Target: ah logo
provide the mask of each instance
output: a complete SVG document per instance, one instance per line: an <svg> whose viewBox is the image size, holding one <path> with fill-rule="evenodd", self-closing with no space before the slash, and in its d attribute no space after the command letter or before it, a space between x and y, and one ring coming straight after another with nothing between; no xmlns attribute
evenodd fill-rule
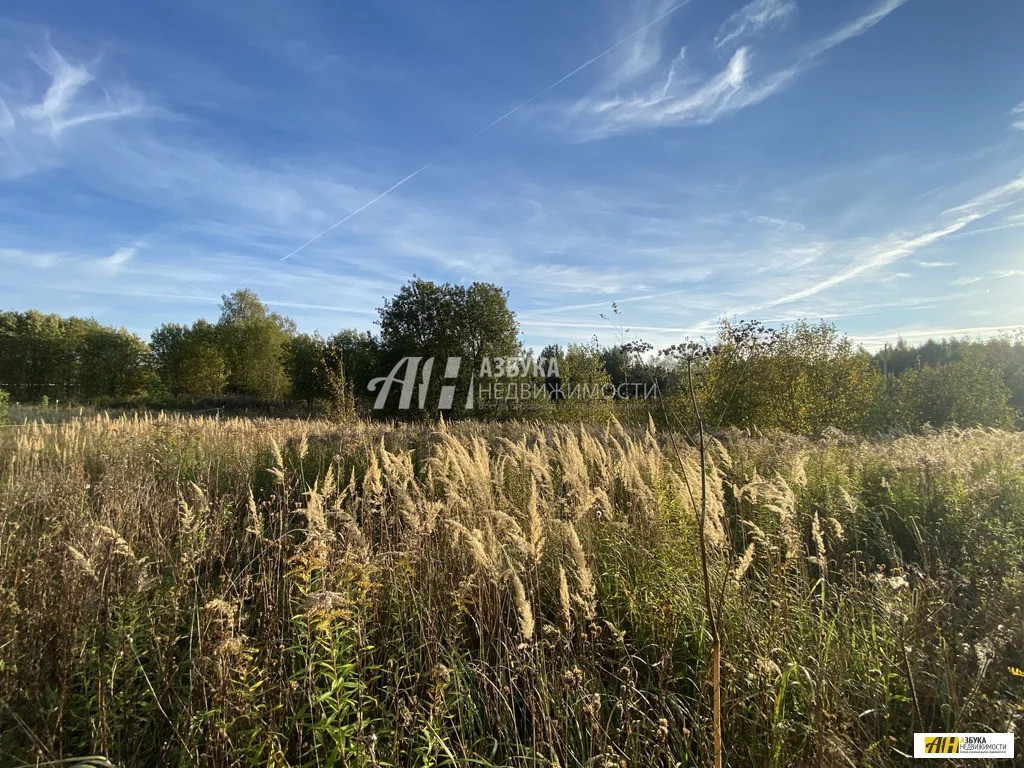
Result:
<svg viewBox="0 0 1024 768"><path fill-rule="evenodd" d="M960 740L956 737L952 736L933 736L924 738L925 751L929 754L954 754L958 753Z"/></svg>
<svg viewBox="0 0 1024 768"><path fill-rule="evenodd" d="M401 381L401 388L398 406L399 410L408 410L412 403L413 394L418 394L417 401L420 410L426 408L430 382L435 360L433 357L427 358L420 369L421 357L405 357L398 362L387 376L375 378L369 382L368 389L372 392L380 390L374 404L374 410L383 409L395 383ZM437 408L449 411L453 406L456 390L455 384L447 384L441 387ZM447 357L443 378L449 380L457 380L461 365L462 357ZM468 411L474 408L473 388L473 380L471 379L465 407Z"/></svg>

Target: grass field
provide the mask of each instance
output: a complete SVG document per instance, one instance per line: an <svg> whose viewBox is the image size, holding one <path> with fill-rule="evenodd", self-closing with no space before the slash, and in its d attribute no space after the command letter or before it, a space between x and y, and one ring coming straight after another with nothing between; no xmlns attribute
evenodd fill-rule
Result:
<svg viewBox="0 0 1024 768"><path fill-rule="evenodd" d="M467 423L396 427L322 422L148 418L115 420L101 417L0 429L0 765L100 754L123 766L695 766L711 764L710 644L689 489L699 480L693 452L678 457L652 428ZM1024 434L982 430L865 441L837 434L816 441L789 435L722 434L709 464L711 573L722 603L724 741L728 766L892 766L905 764L914 731L1008 731L1023 718L1024 680L1009 671L1024 664Z"/></svg>

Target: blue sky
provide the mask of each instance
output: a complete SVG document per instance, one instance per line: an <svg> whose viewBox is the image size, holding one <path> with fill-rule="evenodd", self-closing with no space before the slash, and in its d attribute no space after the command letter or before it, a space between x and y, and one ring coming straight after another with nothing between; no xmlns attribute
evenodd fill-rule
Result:
<svg viewBox="0 0 1024 768"><path fill-rule="evenodd" d="M871 347L901 335L989 334L1024 323L1024 4L1014 0L662 1L374 2L49 2L8 0L0 17L0 307L78 314L147 334L159 323L217 317L220 295L246 285L305 330L372 329L377 307L414 273L432 280L497 282L509 290L528 345L617 337L600 315L617 301L625 325L656 345L711 331L722 315L778 322L826 318Z"/></svg>

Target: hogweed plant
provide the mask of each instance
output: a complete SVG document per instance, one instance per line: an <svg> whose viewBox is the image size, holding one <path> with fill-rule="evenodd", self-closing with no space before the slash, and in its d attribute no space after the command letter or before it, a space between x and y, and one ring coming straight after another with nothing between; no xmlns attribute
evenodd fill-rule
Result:
<svg viewBox="0 0 1024 768"><path fill-rule="evenodd" d="M723 639L721 628L724 595L729 569L724 567L720 584L712 585L712 569L709 559L709 525L715 524L708 517L708 504L709 456L712 443L753 359L771 346L774 332L755 320L733 326L725 324L716 344L688 342L666 348L659 353L684 367L693 431L679 418L673 420L662 402L664 418L683 433L698 457L699 501L689 482L685 464L674 432L670 431L669 440L686 484L687 497L696 518L696 528L705 615L711 639L712 732L715 768L723 768L724 748L722 729L722 691L721 672ZM729 385L730 391L723 393L709 393L706 385L699 398L695 375L707 374L708 367L725 357L726 366L738 369ZM701 399L713 402L716 394L721 405L717 418L701 405ZM643 354L651 349L641 341L640 345L627 345L627 354ZM737 574L745 573L750 564L742 562L736 569ZM753 557L753 549L744 552L743 562ZM713 420L709 425L705 420L708 415Z"/></svg>

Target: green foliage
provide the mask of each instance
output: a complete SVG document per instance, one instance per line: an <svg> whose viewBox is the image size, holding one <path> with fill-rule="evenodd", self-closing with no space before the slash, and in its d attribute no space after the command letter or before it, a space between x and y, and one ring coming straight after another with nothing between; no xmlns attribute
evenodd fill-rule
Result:
<svg viewBox="0 0 1024 768"><path fill-rule="evenodd" d="M464 356L473 370L478 369L482 356L499 357L515 355L519 349L518 335L519 329L514 313L507 306L508 294L495 284L474 283L468 287L449 283L439 284L416 278L403 286L396 296L379 308L382 350L387 360L396 360L406 356L437 357Z"/></svg>
<svg viewBox="0 0 1024 768"><path fill-rule="evenodd" d="M150 347L153 357L155 369L163 384L171 393L180 393L182 373L187 363L185 352L185 342L190 329L185 325L174 323L166 323L154 330L150 339Z"/></svg>
<svg viewBox="0 0 1024 768"><path fill-rule="evenodd" d="M705 407L707 413L725 413L725 423L742 427L775 428L804 433L818 433L830 426L843 430L858 430L865 427L882 380L872 366L869 356L858 349L832 325L822 322L816 325L800 322L781 328L776 334L770 347L751 357L721 354L712 359L708 373L709 401Z"/></svg>
<svg viewBox="0 0 1024 768"><path fill-rule="evenodd" d="M86 329L81 347L79 376L80 380L80 396L87 400L110 398L122 399L139 397L146 392L151 374L151 359L149 347L137 336L122 329L117 331L97 326L91 326Z"/></svg>
<svg viewBox="0 0 1024 768"><path fill-rule="evenodd" d="M516 316L508 307L508 293L492 283L441 284L414 278L379 309L380 336L349 329L330 337L297 333L292 320L271 311L251 290L224 295L221 316L215 325L201 319L190 325L167 323L155 329L148 346L129 331L99 325L95 320L27 312L0 312L0 384L18 401L58 403L182 399L187 402L208 396L237 395L241 401L292 399L314 409L395 417L423 416L420 411L373 413L369 381L389 374L403 357L436 358L425 402L437 403L445 358L462 357L456 391L465 393L484 358L512 358L522 354ZM780 327L771 346L753 355L737 354L725 322L713 346L717 354L684 366L677 355L647 356L650 346L640 341L627 343L616 306L612 323L622 343L614 347L549 345L541 356L559 358L564 392L594 392L608 384L627 386L571 403L536 396L541 384L531 370L487 382L477 379L475 416L505 418L607 419L613 412L626 423L687 419L692 393L704 413L725 415L716 425L819 434L831 428L864 434L950 424L994 426L1024 425L1024 335L979 340L945 339L912 346L903 341L871 356L830 324L799 322ZM636 391L656 392L665 399L636 400ZM533 390L529 398L508 396L514 386ZM455 415L468 416L460 411L464 398L458 396Z"/></svg>
<svg viewBox="0 0 1024 768"><path fill-rule="evenodd" d="M19 400L40 401L44 396L50 401L80 399L91 400L136 398L146 393L151 375L150 351L141 339L126 330L103 326L92 319L66 318L29 311L24 313L9 312L0 313L0 383Z"/></svg>
<svg viewBox="0 0 1024 768"><path fill-rule="evenodd" d="M403 286L397 295L379 308L380 346L382 370L376 375L385 375L404 357L434 358L440 369L449 357L462 357L459 375L460 391L467 391L471 375L480 370L483 358L508 357L518 354L520 350L518 322L507 304L508 293L494 284L474 283L468 287L449 283L440 284L416 278ZM426 402L437 403L442 382L440 376L433 376Z"/></svg>
<svg viewBox="0 0 1024 768"><path fill-rule="evenodd" d="M1015 413L1009 403L1012 394L999 370L990 365L981 354L971 353L954 362L942 364L936 367L923 366L906 371L896 379L887 401L890 405L887 413L895 425L913 427L927 423L937 428L949 425L1007 427L1013 424Z"/></svg>
<svg viewBox="0 0 1024 768"><path fill-rule="evenodd" d="M186 395L194 396L221 393L227 385L227 370L226 357L218 329L204 320L196 320L186 336L183 353L185 362L180 377L181 392Z"/></svg>
<svg viewBox="0 0 1024 768"><path fill-rule="evenodd" d="M982 400L998 400L1002 393L990 388L987 394L977 391L987 384L993 384L991 373L995 372L1009 393L1007 404L1014 410L1013 417L1018 424L1024 424L1024 333L1014 336L1002 336L982 341L963 339L930 340L918 347L909 346L902 338L895 345L877 353L874 361L877 368L886 370L899 381L909 372L912 378L904 386L909 390L902 393L906 410L902 415L904 422L916 418L915 413L929 411L928 405L919 396L917 406L907 401L915 398L909 391L910 384L916 379L922 384L937 389L940 398L944 395L940 382L929 382L930 375L915 376L914 371L929 371L960 363L967 365L947 369L957 376L969 375L973 371L982 377L983 381L964 388L973 390L974 397L981 395ZM967 414L969 423L979 418L996 417L995 425L1002 422L1002 414L997 402L991 402L979 410L975 404L973 414ZM949 407L944 406L934 410L927 420L948 418Z"/></svg>
<svg viewBox="0 0 1024 768"><path fill-rule="evenodd" d="M328 340L325 355L325 368L330 371L337 371L343 367L346 379L356 393L367 394L367 386L370 380L380 375L382 366L381 360L382 352L379 341L368 332L360 332L354 329L347 329L339 332Z"/></svg>
<svg viewBox="0 0 1024 768"><path fill-rule="evenodd" d="M292 397L305 401L308 407L312 407L315 400L325 398L328 394L328 390L324 367L327 345L319 335L297 334L287 341L285 351L286 370L290 381Z"/></svg>
<svg viewBox="0 0 1024 768"><path fill-rule="evenodd" d="M157 370L165 386L176 396L194 397L221 394L227 383L226 364L218 329L204 320L197 320L191 327L175 324L166 324L154 331L150 343Z"/></svg>
<svg viewBox="0 0 1024 768"><path fill-rule="evenodd" d="M566 349L563 357L558 360L562 391L566 399L556 403L555 413L568 420L578 420L582 418L591 418L599 421L608 418L612 412L611 405L613 398L611 385L612 381L602 361L600 350L595 343L589 344L570 344Z"/></svg>
<svg viewBox="0 0 1024 768"><path fill-rule="evenodd" d="M223 297L221 316L216 328L226 366L228 385L232 392L266 398L281 397L288 392L289 384L285 366L287 343L295 333L295 326L291 320L276 313L271 313L252 291L243 289Z"/></svg>
<svg viewBox="0 0 1024 768"><path fill-rule="evenodd" d="M0 424L4 424L7 419L9 408L9 393L1 388L0 391Z"/></svg>

